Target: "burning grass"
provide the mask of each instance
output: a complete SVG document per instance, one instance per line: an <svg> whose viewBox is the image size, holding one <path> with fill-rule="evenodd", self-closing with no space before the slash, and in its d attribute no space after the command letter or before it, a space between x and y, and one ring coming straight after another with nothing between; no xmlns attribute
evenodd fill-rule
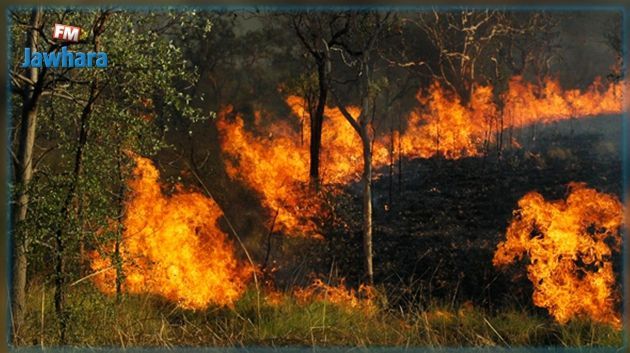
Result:
<svg viewBox="0 0 630 353"><path fill-rule="evenodd" d="M104 296L86 282L73 288L69 296L70 324L68 335L69 344L79 346L165 347L188 346L336 346L421 346L425 347L452 346L621 346L622 332L593 321L577 319L561 325L537 313L516 308L505 308L498 312L492 312L465 304L458 305L446 304L435 301L422 308L411 306L394 310L379 304L369 313L325 300L316 300L303 303L290 291L276 293L283 305L268 304L264 299L259 306L255 289L250 287L231 307L211 306L204 310L188 310L151 294L124 295L119 303L112 297ZM29 315L18 340L21 344L49 347L56 345L56 323L54 311L52 286L33 284L28 294ZM267 294L261 293L263 300Z"/></svg>

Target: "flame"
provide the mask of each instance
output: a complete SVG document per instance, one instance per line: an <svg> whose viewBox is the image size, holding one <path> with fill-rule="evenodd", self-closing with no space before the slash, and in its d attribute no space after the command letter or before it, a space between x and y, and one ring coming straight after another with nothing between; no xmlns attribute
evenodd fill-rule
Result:
<svg viewBox="0 0 630 353"><path fill-rule="evenodd" d="M316 196L307 188L308 176L308 153L305 146L299 143L301 137L286 123L278 122L269 127L267 134L258 136L251 132L245 130L243 118L238 115L232 121L225 117L231 113L231 108L227 108L219 114L217 125L221 138L222 152L228 156L226 160L226 171L231 178L244 178L247 184L261 194L264 207L277 214L276 221L278 228L291 234L295 231L302 235L307 234L317 236L315 232L316 226L310 219L319 209ZM258 118L255 125L259 126L262 119Z"/></svg>
<svg viewBox="0 0 630 353"><path fill-rule="evenodd" d="M406 129L393 134L376 136L372 148L373 165L376 169L391 162L391 155L413 158L427 158L438 155L451 159L481 155L484 143L492 142L500 130L579 117L622 112L623 82L605 84L598 78L585 90L563 90L557 80L546 78L538 85L525 82L519 75L511 79L506 92L497 96L492 86L475 86L468 103L463 103L458 96L436 82L417 94L418 108L409 113ZM217 125L221 138L222 149L227 158L226 169L230 178L242 180L261 195L263 205L271 215L277 214L276 222L278 229L289 235L304 235L322 239L313 220L323 213L321 198L308 185L310 131L308 127L296 129L295 119L309 118L305 100L296 96L287 96L286 101L293 114L285 119L267 119L266 113L254 112L253 128L246 130L243 116L234 113L229 106L219 114ZM362 147L359 137L337 108L325 107L320 162L320 174L323 181L329 184L343 184L359 180L363 168ZM361 111L356 107L348 107L349 112L357 117ZM519 142L513 136L509 144L514 148L520 148ZM229 115L237 115L229 120Z"/></svg>
<svg viewBox="0 0 630 353"><path fill-rule="evenodd" d="M407 130L399 136L402 156L427 158L437 154L450 159L479 155L484 141L493 141L495 134L506 128L517 128L539 123L546 123L583 117L622 113L624 82L611 82L606 85L598 77L584 92L577 89L563 90L558 80L546 77L540 85L526 82L519 75L510 79L507 91L499 96L502 102L502 111L496 101L493 86L478 86L474 88L469 102L464 105L459 97L436 82L432 84L426 92L421 92L416 96L419 108L409 113ZM510 144L516 148L520 146L516 140L511 140Z"/></svg>
<svg viewBox="0 0 630 353"><path fill-rule="evenodd" d="M322 134L322 140L320 160L322 179L329 183L342 184L354 180L358 180L363 169L363 153L359 136L347 121L338 108L325 107ZM372 157L374 165L382 165L387 162L389 154L384 141L375 141L372 150ZM303 98L296 96L288 96L286 102L296 116L309 116L305 109L306 103ZM358 107L350 106L346 108L353 117L358 117L361 111ZM306 154L310 143L310 129L306 129L305 138Z"/></svg>
<svg viewBox="0 0 630 353"><path fill-rule="evenodd" d="M376 308L375 300L376 296L376 292L373 287L367 285L361 284L357 290L346 287L343 280L336 286L326 284L320 279L315 279L310 285L304 288L295 288L293 294L299 304L306 304L318 301L323 301L337 305L346 308L363 310L367 313L371 313L375 312Z"/></svg>
<svg viewBox="0 0 630 353"><path fill-rule="evenodd" d="M153 293L176 302L184 308L201 309L211 304L230 305L241 296L253 271L252 267L239 262L227 237L217 226L217 221L222 215L220 208L213 200L198 193L178 190L171 195L164 195L159 182L159 172L148 159L135 156L134 178L128 181L130 195L125 203L124 231L121 248L122 267L125 277L122 290L131 293ZM93 252L91 266L97 275L92 278L102 292L110 294L115 293L116 272L112 265L112 260L104 253Z"/></svg>
<svg viewBox="0 0 630 353"><path fill-rule="evenodd" d="M492 263L498 267L505 266L526 256L528 277L534 286L533 300L535 305L545 308L559 323L565 323L575 316L587 316L598 322L606 323L620 329L622 323L620 315L615 309L619 299L611 258L613 251L620 251L621 239L619 232L623 216L622 205L616 197L588 188L582 183L571 183L569 195L566 200L546 201L538 192L530 192L518 201L519 208L507 230L506 240L499 244Z"/></svg>
<svg viewBox="0 0 630 353"><path fill-rule="evenodd" d="M606 86L598 76L584 92L577 89L563 90L558 80L548 78L544 79L542 85L538 86L524 81L521 76L515 76L510 80L508 89L503 98L506 104L505 111L510 121L510 125L518 127L536 123L546 123L573 118L620 113L623 107L623 82L610 82Z"/></svg>
<svg viewBox="0 0 630 353"><path fill-rule="evenodd" d="M267 125L261 112L255 112L254 130L260 133L246 131L243 116L237 114L232 120L227 117L233 112L231 107L227 107L219 115L217 126L221 139L222 152L226 155L226 171L231 178L242 179L261 195L264 206L273 214L278 213L276 221L280 229L291 235L306 235L321 239L316 226L311 219L322 212L321 201L318 195L308 187L309 178L308 174L310 160L309 153L310 135L307 131L302 135L286 121L278 121ZM326 108L323 128L320 161L322 178L330 183L341 184L359 178L363 163L360 139L338 109ZM294 113L290 118L301 117L305 114L305 104L302 98L294 96L288 96L287 103ZM374 150L374 161L381 164L388 159L388 153L385 147L379 144ZM349 113L359 116L359 109L355 107L348 107Z"/></svg>
<svg viewBox="0 0 630 353"><path fill-rule="evenodd" d="M416 109L409 114L407 130L400 136L401 152L404 156L427 158L438 154L450 159L456 159L466 156L473 156L478 155L478 150L490 119L496 115L496 108L492 101L492 87L479 87L474 92L469 106L463 105L457 96L443 88L439 83L434 82L427 93L419 93L416 97L420 107L426 107L425 110Z"/></svg>

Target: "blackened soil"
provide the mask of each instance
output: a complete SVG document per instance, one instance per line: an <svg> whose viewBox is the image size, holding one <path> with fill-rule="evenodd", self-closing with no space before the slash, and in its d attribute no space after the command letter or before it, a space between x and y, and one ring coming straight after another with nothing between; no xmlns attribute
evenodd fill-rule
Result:
<svg viewBox="0 0 630 353"><path fill-rule="evenodd" d="M621 196L622 188L621 176L620 117L606 117L591 121L576 121L514 132L523 147L504 151L499 157L495 150L484 157L449 160L442 158L403 160L392 168L388 166L380 169L374 183L374 262L376 283L385 286L390 294L389 301L401 303L425 303L434 300L451 303L471 302L492 309L506 305L531 307L532 287L526 277L524 263L516 264L505 271L494 269L491 260L498 244L502 240L518 200L529 191L537 191L547 199L566 198L569 181L584 182L600 191ZM361 185L349 185L337 200L336 213L348 226L330 225L326 230L326 247L319 246L311 256L318 259L323 273L333 272L353 283L361 282L363 273L363 252L361 240ZM594 125L589 128L577 127L577 123Z"/></svg>

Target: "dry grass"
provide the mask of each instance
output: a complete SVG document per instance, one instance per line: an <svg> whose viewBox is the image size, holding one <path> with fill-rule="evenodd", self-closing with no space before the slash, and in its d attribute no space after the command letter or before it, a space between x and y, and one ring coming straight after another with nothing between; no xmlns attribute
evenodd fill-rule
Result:
<svg viewBox="0 0 630 353"><path fill-rule="evenodd" d="M251 290L231 308L212 307L202 311L183 310L174 304L152 296L124 296L120 302L101 294L88 284L72 288L68 301L71 321L68 334L68 344L75 346L158 346L163 347L186 346L392 346L549 346L622 346L622 332L585 320L573 321L566 325L559 325L547 318L517 310L507 309L500 313L491 314L468 305L456 306L435 304L423 309L395 309L377 303L376 310L352 309L323 300L300 304L291 296L283 293L274 305L264 299L258 308L255 291ZM28 316L18 336L18 344L22 346L41 346L48 347L57 345L57 328L52 300L53 289L34 284L29 292Z"/></svg>

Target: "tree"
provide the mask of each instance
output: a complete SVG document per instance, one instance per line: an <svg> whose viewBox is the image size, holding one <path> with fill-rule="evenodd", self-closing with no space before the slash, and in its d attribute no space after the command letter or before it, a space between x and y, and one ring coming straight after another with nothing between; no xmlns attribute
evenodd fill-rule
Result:
<svg viewBox="0 0 630 353"><path fill-rule="evenodd" d="M107 237L119 237L121 229L109 229L110 220L120 219L122 197L112 199L109 195L121 195L125 172L133 167L129 160L122 162L121 151L132 151L149 156L164 146L163 137L169 119L200 119L199 111L189 105L191 98L187 90L197 79L195 68L184 60L180 48L174 45L174 38L180 38L178 30L185 31L187 26L199 19L195 16L176 13L139 13L102 9L82 12L54 10L39 13L38 21L26 21L24 12L12 12L14 38L19 39L25 33L37 32L33 47L39 51L53 52L66 45L80 51L107 51L110 65L104 69L41 69L36 81L30 80L19 66L21 51L14 40L14 65L11 72L12 90L17 93L27 90L40 93L39 108L42 130L33 135L32 180L25 189L22 169L18 169L13 184L14 193L19 196L22 190L32 190L36 199L29 205L34 209L15 228L14 238L25 240L21 249L15 248L16 259L22 257L26 262L15 261L21 266L16 272L25 274L28 262L47 268L36 260L48 257L54 259L53 277L55 289L55 305L59 326L59 344L66 342L65 331L71 312L65 301L68 280L82 272L67 269L78 268L85 259L83 250L88 234L103 234ZM56 42L47 38L46 29L54 22L80 26L85 34L76 44ZM26 286L27 280L25 275L14 280L14 302L20 302L19 290ZM26 119L14 120L14 132L24 133ZM28 106L29 101L16 94L16 107ZM13 138L12 150L21 149L22 143ZM14 342L19 338L19 326L14 324ZM14 162L19 166L25 165L18 156ZM101 246L92 240L89 247ZM114 252L114 264L119 265ZM117 284L122 280L120 271Z"/></svg>
<svg viewBox="0 0 630 353"><path fill-rule="evenodd" d="M315 189L319 188L320 179L319 172L319 160L324 112L330 88L328 76L331 64L330 57L327 53L327 48L340 44L343 37L348 32L350 23L349 13L323 13L299 12L291 15L291 23L295 32L306 51L315 62L317 74L317 100L314 109L310 109L310 162L309 175L311 184Z"/></svg>
<svg viewBox="0 0 630 353"><path fill-rule="evenodd" d="M21 124L17 158L15 162L16 175L15 184L19 185L16 189L12 223L14 234L16 229L21 226L26 219L30 197L29 188L33 173L33 151L37 127L37 115L39 104L43 91L43 77L46 73L46 69L40 70L32 66L26 72L26 76L20 75L22 81L27 82L26 86L21 86L19 90L22 96L22 105ZM26 281L28 260L27 256L29 245L29 237L25 230L20 236L13 236L13 276L14 280L12 294L12 317L15 330L18 330L24 316ZM25 47L36 51L42 17L42 8L37 8L32 11L28 24Z"/></svg>
<svg viewBox="0 0 630 353"><path fill-rule="evenodd" d="M325 46L325 53L329 61L333 50L340 53L342 62L355 70L355 81L358 87L358 94L360 101L360 114L356 117L351 114L335 89L332 89L332 94L340 111L359 136L362 144L363 166L362 180L363 188L363 241L365 274L366 280L371 286L374 282L373 260L372 223L372 146L374 137L371 127L375 111L375 89L372 77L372 55L377 47L378 40L382 33L390 14L381 14L377 12L368 12L360 15L352 14L353 18L353 32L349 39L332 47ZM346 57L352 58L347 62Z"/></svg>
<svg viewBox="0 0 630 353"><path fill-rule="evenodd" d="M396 49L399 53L395 57L390 54L386 60L390 63L407 68L414 68L457 93L463 101L467 102L476 83L484 84L501 79L505 80L505 71L524 72L528 64L536 60L549 61L546 50L551 50L551 34L556 22L553 17L543 12L523 13L498 10L478 10L462 8L457 10L447 11L434 10L402 16L401 21L405 29L402 34L402 49ZM545 45L545 55L536 51ZM414 26L404 26L410 23Z"/></svg>

